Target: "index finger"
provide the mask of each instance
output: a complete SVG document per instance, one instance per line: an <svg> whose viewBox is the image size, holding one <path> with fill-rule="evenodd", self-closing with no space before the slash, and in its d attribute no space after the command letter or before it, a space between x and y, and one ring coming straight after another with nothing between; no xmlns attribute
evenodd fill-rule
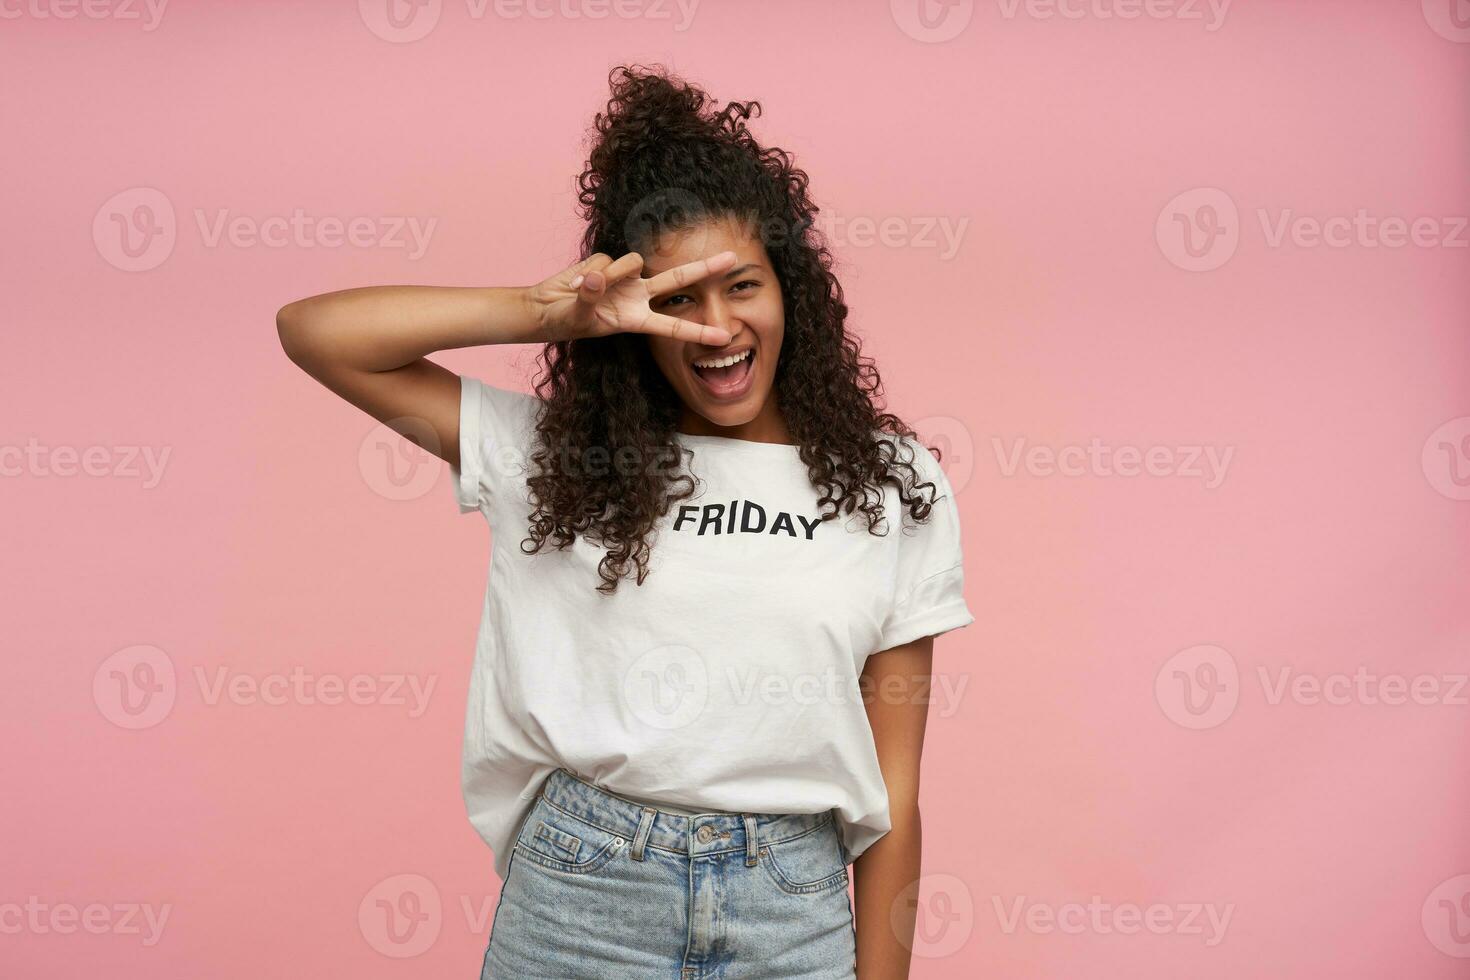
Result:
<svg viewBox="0 0 1470 980"><path fill-rule="evenodd" d="M648 278L645 283L651 295L657 295L684 287L714 274L725 271L733 267L737 259L736 252L726 251L706 259L700 259L689 262Z"/></svg>

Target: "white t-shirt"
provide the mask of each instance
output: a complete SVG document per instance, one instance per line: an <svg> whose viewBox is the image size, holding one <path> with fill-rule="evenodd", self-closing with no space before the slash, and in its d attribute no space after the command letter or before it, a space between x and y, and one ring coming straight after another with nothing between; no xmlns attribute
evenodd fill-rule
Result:
<svg viewBox="0 0 1470 980"><path fill-rule="evenodd" d="M913 439L914 464L940 495L926 524L903 523L896 489L884 486L888 534L873 535L859 514L821 523L818 497L795 447L711 436L677 435L695 453L688 470L700 481L694 497L675 503L656 529L645 581L623 578L612 597L595 591L604 550L580 537L565 551L522 552L531 506L526 485L538 399L462 377L460 413L460 466L450 470L461 513L479 510L491 526L492 550L468 700L463 752L463 792L470 820L494 853L497 874L507 876L512 842L545 776L560 766L615 794L732 812L809 813L835 808L844 844L854 859L891 828L886 792L857 678L870 654L974 622L964 598L959 516L948 482L934 455Z"/></svg>

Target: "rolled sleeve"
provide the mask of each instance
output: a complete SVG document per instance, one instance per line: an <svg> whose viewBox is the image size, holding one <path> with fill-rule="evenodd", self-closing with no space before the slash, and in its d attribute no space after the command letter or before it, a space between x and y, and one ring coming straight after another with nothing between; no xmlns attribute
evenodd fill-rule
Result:
<svg viewBox="0 0 1470 980"><path fill-rule="evenodd" d="M905 600L896 605L893 613L884 624L879 649L889 649L926 636L935 636L973 623L974 619L964 598L964 573L961 564L930 576L919 583Z"/></svg>
<svg viewBox="0 0 1470 980"><path fill-rule="evenodd" d="M461 514L481 509L483 502L481 491L485 476L482 423L482 383L476 378L461 375L459 411L459 466L451 466L452 484Z"/></svg>
<svg viewBox="0 0 1470 980"><path fill-rule="evenodd" d="M524 486L525 464L534 430L534 418L539 401L535 396L490 385L472 376L461 376L459 412L459 464L450 468L452 488L461 514L479 510L489 515L491 502L503 497L508 501Z"/></svg>
<svg viewBox="0 0 1470 980"><path fill-rule="evenodd" d="M914 449L913 461L921 482L933 482L934 501L926 521L901 532L892 593L893 601L880 629L879 650L890 649L926 636L935 636L974 623L964 592L964 574L960 519L952 488L936 457L923 445L911 439L906 442Z"/></svg>

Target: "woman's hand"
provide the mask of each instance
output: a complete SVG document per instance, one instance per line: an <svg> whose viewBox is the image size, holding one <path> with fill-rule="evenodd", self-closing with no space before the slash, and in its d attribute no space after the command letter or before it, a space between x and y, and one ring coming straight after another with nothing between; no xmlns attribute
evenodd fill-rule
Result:
<svg viewBox="0 0 1470 980"><path fill-rule="evenodd" d="M727 345L731 335L723 329L654 312L649 304L651 300L733 267L738 256L728 250L707 259L693 261L648 278L642 278L643 257L631 251L615 261L603 253L596 254L527 289L526 297L533 316L547 340L558 341L628 332L655 334L714 347Z"/></svg>

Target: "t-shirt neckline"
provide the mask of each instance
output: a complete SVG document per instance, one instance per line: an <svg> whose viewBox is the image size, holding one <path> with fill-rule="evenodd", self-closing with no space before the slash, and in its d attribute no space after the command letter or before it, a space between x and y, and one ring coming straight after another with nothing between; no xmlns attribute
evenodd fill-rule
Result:
<svg viewBox="0 0 1470 980"><path fill-rule="evenodd" d="M687 434L675 430L674 436L678 441L692 445L739 450L746 450L762 452L789 454L799 449L799 445L755 441L723 436Z"/></svg>

